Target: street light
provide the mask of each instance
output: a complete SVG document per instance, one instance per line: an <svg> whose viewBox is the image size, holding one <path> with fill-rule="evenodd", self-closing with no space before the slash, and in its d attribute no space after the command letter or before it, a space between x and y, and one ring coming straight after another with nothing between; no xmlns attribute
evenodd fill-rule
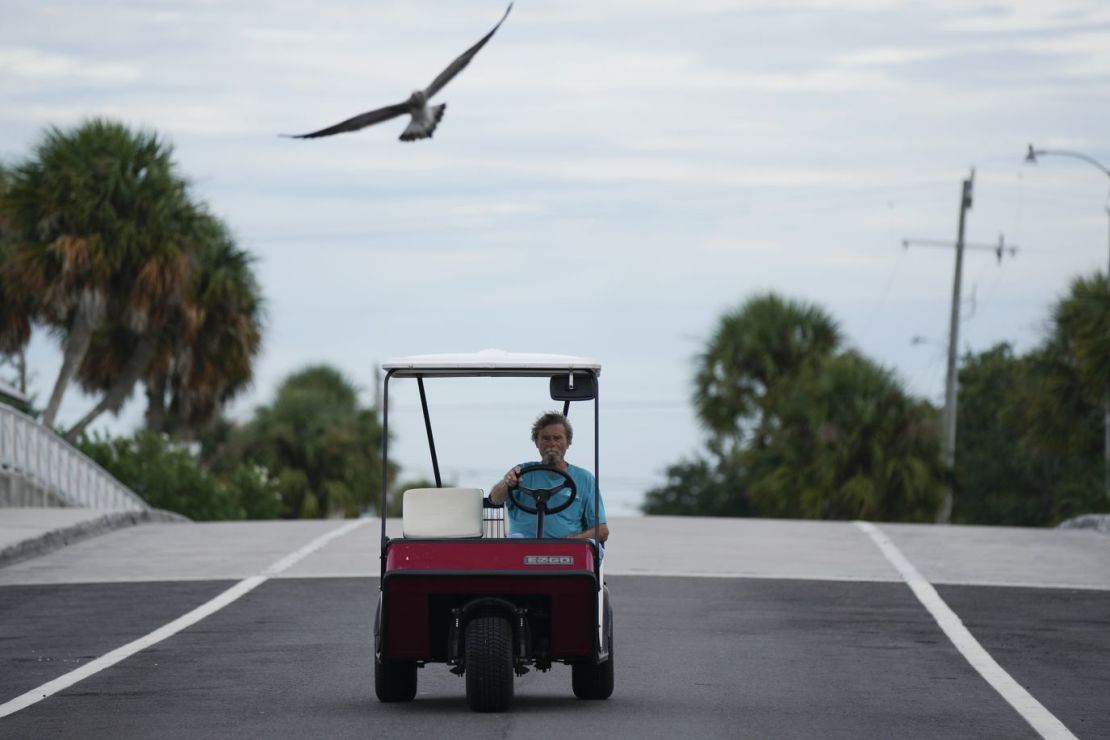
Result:
<svg viewBox="0 0 1110 740"><path fill-rule="evenodd" d="M1039 156L1062 156L1081 160L1095 167L1110 179L1110 169L1097 160L1085 154L1078 152L1062 150L1036 149L1030 142L1025 159L1026 163L1036 164ZM1110 391L1108 391L1104 400L1104 452L1105 466L1104 481L1106 496L1110 500ZM1108 255L1107 284L1110 290L1110 255ZM1108 195L1106 206L1107 216L1110 221L1110 195ZM1110 247L1110 232L1108 232L1108 247Z"/></svg>

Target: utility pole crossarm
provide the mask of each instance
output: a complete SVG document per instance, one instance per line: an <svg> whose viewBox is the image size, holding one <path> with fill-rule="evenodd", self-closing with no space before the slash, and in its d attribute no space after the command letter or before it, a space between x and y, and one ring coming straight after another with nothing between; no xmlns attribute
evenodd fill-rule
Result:
<svg viewBox="0 0 1110 740"><path fill-rule="evenodd" d="M904 248L915 247L934 247L951 249L956 246L955 242L942 240L909 238L901 240ZM1006 251L1015 252L1019 249L1018 245L1008 244L1002 244L1001 239L999 244L975 243L964 243L964 250L974 250L989 251L997 253L1001 246Z"/></svg>
<svg viewBox="0 0 1110 740"><path fill-rule="evenodd" d="M1011 257L1015 257L1020 248L1018 245L1007 245L1004 240L1004 235L1000 234L998 243L993 245L982 243L964 243L963 250L990 251L994 253L1000 263L1004 255L1007 251ZM907 249L912 246L931 247L950 249L958 245L949 241L930 239L905 238L901 241L903 248Z"/></svg>

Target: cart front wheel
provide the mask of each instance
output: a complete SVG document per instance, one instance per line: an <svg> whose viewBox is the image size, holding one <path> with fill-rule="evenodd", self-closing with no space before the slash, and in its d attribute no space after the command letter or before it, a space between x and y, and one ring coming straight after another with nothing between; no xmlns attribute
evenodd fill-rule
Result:
<svg viewBox="0 0 1110 740"><path fill-rule="evenodd" d="M614 686L614 660L611 647L608 660L600 664L572 664L572 686L574 694L578 699L593 700L602 700L607 699L611 696Z"/></svg>
<svg viewBox="0 0 1110 740"><path fill-rule="evenodd" d="M417 667L415 661L396 661L375 659L375 692L380 702L405 702L412 701L416 695L417 685Z"/></svg>
<svg viewBox="0 0 1110 740"><path fill-rule="evenodd" d="M465 631L465 669L467 701L472 710L480 712L499 712L508 709L513 697L514 683L512 629L507 619L502 616L479 616L468 622Z"/></svg>
<svg viewBox="0 0 1110 740"><path fill-rule="evenodd" d="M613 615L607 587L605 593L607 624L607 636L608 658L605 662L598 664L577 663L572 665L572 687L574 695L579 699L592 700L604 700L610 698L614 689Z"/></svg>

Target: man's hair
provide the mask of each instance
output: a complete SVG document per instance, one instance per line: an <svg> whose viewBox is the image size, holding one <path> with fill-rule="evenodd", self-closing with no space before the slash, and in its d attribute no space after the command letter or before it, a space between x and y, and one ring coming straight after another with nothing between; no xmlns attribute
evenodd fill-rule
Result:
<svg viewBox="0 0 1110 740"><path fill-rule="evenodd" d="M563 414L554 411L545 413L536 419L532 427L531 434L532 443L537 443L539 435L542 429L554 424L560 424L564 426L568 445L572 442L573 434L573 430L569 421Z"/></svg>

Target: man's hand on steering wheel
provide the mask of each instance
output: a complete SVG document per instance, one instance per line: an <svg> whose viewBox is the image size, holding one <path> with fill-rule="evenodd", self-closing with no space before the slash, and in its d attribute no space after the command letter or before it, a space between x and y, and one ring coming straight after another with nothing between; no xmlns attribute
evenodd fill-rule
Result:
<svg viewBox="0 0 1110 740"><path fill-rule="evenodd" d="M506 493L519 485L521 466L515 466L506 473L502 481L506 487Z"/></svg>

